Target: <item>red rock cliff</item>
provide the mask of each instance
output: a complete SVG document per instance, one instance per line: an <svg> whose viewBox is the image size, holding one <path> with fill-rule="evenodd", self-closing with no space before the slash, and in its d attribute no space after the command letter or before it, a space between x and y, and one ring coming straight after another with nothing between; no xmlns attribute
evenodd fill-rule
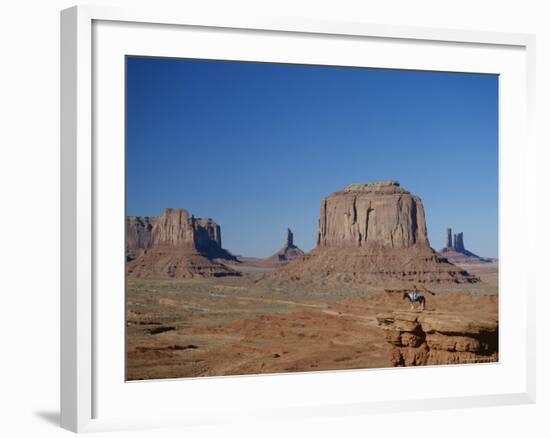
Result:
<svg viewBox="0 0 550 438"><path fill-rule="evenodd" d="M224 257L221 241L221 227L209 218L196 218L183 208L166 208L160 217L127 217L127 258L135 258L155 246L161 245L178 246L183 247L187 246L212 257Z"/></svg>
<svg viewBox="0 0 550 438"><path fill-rule="evenodd" d="M399 183L394 181L365 184L351 184L341 191L334 193L322 200L321 205L318 238L318 246L325 247L366 246L372 244L392 248L406 248L418 243L429 245L423 206L421 200L400 187Z"/></svg>

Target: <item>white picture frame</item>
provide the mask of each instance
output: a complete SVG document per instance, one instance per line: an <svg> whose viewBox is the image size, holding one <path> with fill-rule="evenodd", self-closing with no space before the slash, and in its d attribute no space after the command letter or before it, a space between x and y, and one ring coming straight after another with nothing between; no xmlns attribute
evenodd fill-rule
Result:
<svg viewBox="0 0 550 438"><path fill-rule="evenodd" d="M536 146L533 138L534 76L535 38L531 35L376 25L363 23L320 22L298 19L244 17L240 14L229 16L201 16L192 11L134 10L97 6L77 6L61 12L61 390L61 426L74 432L214 423L239 418L305 417L315 415L335 415L528 403L535 401L535 348L534 271L513 254L524 244L526 248L535 246L536 225L526 208L514 213L507 209L512 198L522 198L526 207L535 207L535 166ZM100 241L107 223L114 224L110 240L120 242L123 226L102 215L102 202L117 203L117 187L112 187L113 197L108 201L102 176L112 172L123 175L118 147L120 114L120 75L111 75L118 85L109 90L115 101L112 114L107 115L99 81L110 80L110 71L120 72L120 64L112 70L105 60L125 54L147 54L158 51L159 56L177 56L177 47L161 43L168 33L186 29L182 38L190 38L195 31L205 38L223 31L232 31L239 42L251 41L249 56L267 57L266 53L255 52L253 40L258 38L309 39L335 38L336 44L395 44L435 53L449 50L482 51L468 59L468 71L491 72L512 78L502 88L501 134L505 150L501 154L501 219L500 238L509 241L501 251L501 283L516 291L517 296L502 295L500 305L502 321L501 342L515 342L519 350L501 357L500 363L490 370L487 365L377 371L376 378L382 381L389 371L396 382L411 380L412 373L425 379L429 375L435 379L460 379L460 373L488 383L491 375L499 375L492 386L479 384L479 392L468 388L447 392L435 384L431 393L417 395L413 386L387 398L350 393L355 383L371 381L374 372L349 371L249 377L175 380L163 382L126 383L120 380L120 339L108 347L104 331L120 332L120 303L108 307L113 296L98 300L97 296L112 279L102 267L104 246ZM181 384L189 390L221 395L218 403L196 401L195 412L183 402L169 412L164 405L148 406L146 416L129 402L142 394L167 394L167 401L181 390ZM263 403L262 394L284 386L301 390L293 405L275 392L270 403ZM418 68L418 59L386 60L381 56L376 65L397 68ZM219 46L204 43L193 48L194 56L214 57ZM116 371L111 374L104 362L110 351L116 358ZM514 238L514 230L521 221L526 223L523 241ZM228 406L223 394L241 392L233 406ZM491 51L503 54L494 56L503 69L490 67ZM116 149L117 156L97 152L98 143L106 151ZM113 385L131 389L126 391L107 393ZM128 404L128 409L114 415L116 405ZM273 52L271 60L292 56ZM456 70L461 65L459 56L445 56L457 59ZM113 120L113 126L105 126L104 119ZM133 46L131 53L126 52L129 40ZM322 394L314 392L318 386L325 389ZM299 61L301 56L297 53L291 61ZM431 69L429 62L424 61L423 68ZM139 37L149 28L147 38ZM328 44L325 51L336 50ZM496 385L502 379L502 391Z"/></svg>

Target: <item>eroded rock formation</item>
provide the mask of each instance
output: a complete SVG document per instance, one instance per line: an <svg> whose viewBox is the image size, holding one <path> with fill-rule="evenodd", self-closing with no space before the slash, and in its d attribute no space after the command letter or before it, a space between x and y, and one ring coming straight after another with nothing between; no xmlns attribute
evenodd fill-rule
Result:
<svg viewBox="0 0 550 438"><path fill-rule="evenodd" d="M135 259L152 247L154 243L153 238L153 233L152 231L157 218L153 217L127 217L126 224L126 252L127 260Z"/></svg>
<svg viewBox="0 0 550 438"><path fill-rule="evenodd" d="M284 265L293 260L303 257L304 253L301 249L294 244L294 236L289 227L286 234L284 244L281 249L271 256L263 259L243 260L243 262L251 266L266 268L275 268Z"/></svg>
<svg viewBox="0 0 550 438"><path fill-rule="evenodd" d="M318 247L339 247L352 246L359 247L371 244L391 248L406 248L418 244L428 244L427 232L423 207L421 200L404 189L395 181L389 181L380 183L362 184L351 184L341 191L334 193L323 200L321 206L318 239Z"/></svg>
<svg viewBox="0 0 550 438"><path fill-rule="evenodd" d="M285 241L284 248L289 248L294 247L293 238L293 234L289 227L287 230L286 240Z"/></svg>
<svg viewBox="0 0 550 438"><path fill-rule="evenodd" d="M196 218L183 208L166 208L160 217L127 217L127 244L126 248L128 264L127 269L129 275L140 277L153 277L158 276L181 277L231 275L237 274L233 270L213 259L235 260L233 256L222 248L220 226L209 218Z"/></svg>
<svg viewBox="0 0 550 438"><path fill-rule="evenodd" d="M463 234L461 231L460 233L456 233L454 234L453 247L456 251L461 252L465 251L463 239Z"/></svg>
<svg viewBox="0 0 550 438"><path fill-rule="evenodd" d="M285 241L283 248L265 261L273 262L276 264L283 264L287 263L292 260L302 257L304 253L301 249L294 245L293 234L291 230L287 228L287 233Z"/></svg>
<svg viewBox="0 0 550 438"><path fill-rule="evenodd" d="M127 254L131 259L134 254L139 256L154 246L160 245L187 246L211 258L233 258L228 252L222 249L220 226L209 218L196 218L183 208L166 208L160 217L127 217Z"/></svg>
<svg viewBox="0 0 550 438"><path fill-rule="evenodd" d="M489 260L481 257L467 250L464 245L464 239L463 232L454 233L452 243L450 237L452 232L451 228L446 228L446 246L439 251L446 259L452 263L457 264L482 263L490 262Z"/></svg>
<svg viewBox="0 0 550 438"><path fill-rule="evenodd" d="M314 287L331 288L337 287L362 288L366 284L388 285L414 282L463 283L480 281L462 269L449 263L431 248L428 241L424 209L420 198L403 189L396 180L378 183L362 184L352 184L322 200L319 224L317 247L304 257L288 263L285 267L273 273L266 281L274 284L288 282L310 284Z"/></svg>
<svg viewBox="0 0 550 438"><path fill-rule="evenodd" d="M394 366L457 364L491 362L498 362L498 320L496 315L486 314L482 316L464 313L422 312L400 312L391 312L377 315L378 324L385 332L386 339L393 347L391 361Z"/></svg>
<svg viewBox="0 0 550 438"><path fill-rule="evenodd" d="M446 248L451 248L452 246L452 230L451 228L447 228L446 231Z"/></svg>
<svg viewBox="0 0 550 438"><path fill-rule="evenodd" d="M178 278L211 277L236 276L241 274L216 260L210 259L197 251L187 246L171 245L162 244L153 247L141 256L127 263L127 273L129 277L142 278Z"/></svg>

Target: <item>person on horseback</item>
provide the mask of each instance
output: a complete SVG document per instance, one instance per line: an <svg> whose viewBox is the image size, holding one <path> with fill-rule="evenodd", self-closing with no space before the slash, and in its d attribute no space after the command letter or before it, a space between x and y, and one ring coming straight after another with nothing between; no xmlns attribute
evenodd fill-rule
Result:
<svg viewBox="0 0 550 438"><path fill-rule="evenodd" d="M421 312L425 309L426 302L425 298L422 294L418 289L416 285L414 285L412 291L410 292L405 292L403 295L403 299L407 299L410 301L411 305L411 310L414 310L414 304L418 302Z"/></svg>
<svg viewBox="0 0 550 438"><path fill-rule="evenodd" d="M413 290L410 296L411 297L411 301L414 302L418 301L421 295L420 291L417 288L415 284L413 287Z"/></svg>

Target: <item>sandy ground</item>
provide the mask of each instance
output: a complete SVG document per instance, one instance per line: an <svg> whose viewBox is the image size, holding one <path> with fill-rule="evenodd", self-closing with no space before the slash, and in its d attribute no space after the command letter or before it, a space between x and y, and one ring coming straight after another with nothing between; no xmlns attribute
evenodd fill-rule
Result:
<svg viewBox="0 0 550 438"><path fill-rule="evenodd" d="M363 291L302 292L298 291L289 292L264 289L253 282L254 277L261 274L253 271L242 278L171 280L128 279L127 295L127 376L128 380L329 370L390 367L390 347L376 321L376 314L385 311L409 309L407 304L400 297L382 292L377 288L368 288ZM498 307L496 266L467 267L485 280L482 284L440 287L435 297L429 296L427 310L459 310L479 312L495 312Z"/></svg>

